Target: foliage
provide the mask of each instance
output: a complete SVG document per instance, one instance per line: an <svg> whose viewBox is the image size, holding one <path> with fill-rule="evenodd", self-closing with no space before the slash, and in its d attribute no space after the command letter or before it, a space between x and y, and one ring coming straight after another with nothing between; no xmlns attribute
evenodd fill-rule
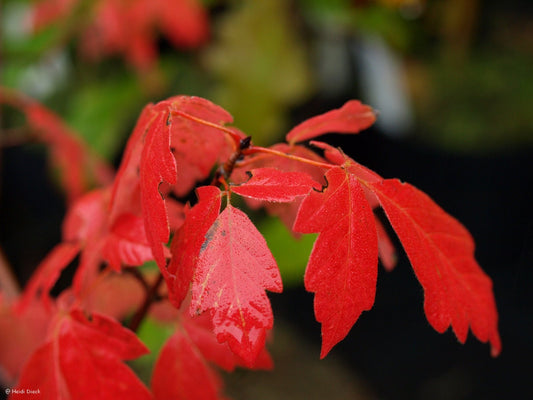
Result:
<svg viewBox="0 0 533 400"><path fill-rule="evenodd" d="M285 142L268 147L255 146L250 137L231 125L233 117L224 109L200 97L178 96L144 107L130 138L115 178L81 195L77 180L63 180L71 201L63 226L63 239L40 264L19 299L0 298L0 357L6 381L17 389L39 389L43 398L82 399L127 397L133 399L221 399L222 385L215 367L231 372L237 367L268 370L274 364L265 347L274 321L266 291L282 292L282 283L277 264L262 236L245 212L235 206L237 197L242 197L253 208L264 207L269 214L279 217L294 235L317 233L304 278L306 289L315 294L314 310L317 321L322 324L322 358L346 336L362 312L373 307L379 257L387 270L394 267L394 250L375 211L382 208L406 252L425 293L424 308L429 323L440 333L451 327L460 342L465 342L469 328L481 342L490 342L493 357L501 351L492 282L475 261L473 240L467 230L421 191L396 179L385 179L324 142L312 141L327 132L354 134L374 124L375 110L353 99L340 108L312 118L291 129ZM69 131L49 112L31 100L3 91L1 101L21 110L52 151L64 154L63 145L72 141ZM137 358L148 351L134 333L147 316L174 328L156 358L149 390L123 361ZM61 273L78 256L78 261L72 285L55 298L50 293ZM90 157L68 158L59 166L65 176ZM143 267L148 261L156 261L156 269ZM22 397L15 389L10 398ZM88 164L95 177L95 164Z"/></svg>

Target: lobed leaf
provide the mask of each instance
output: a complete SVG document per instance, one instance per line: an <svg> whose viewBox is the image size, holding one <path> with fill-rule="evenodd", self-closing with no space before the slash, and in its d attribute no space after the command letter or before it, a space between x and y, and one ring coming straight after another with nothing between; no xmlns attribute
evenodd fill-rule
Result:
<svg viewBox="0 0 533 400"><path fill-rule="evenodd" d="M178 328L174 334L167 341L161 351L155 364L151 382L154 400L187 400L191 399L206 400L218 400L221 386L221 380L212 369L192 342L183 328Z"/></svg>
<svg viewBox="0 0 533 400"><path fill-rule="evenodd" d="M307 290L315 293L314 308L317 321L322 324L322 343L321 358L325 357L332 347L345 337L362 312L371 308L374 302L377 276L378 247L373 213L358 179L340 167L334 167L326 173L327 186L321 192L313 191L303 200L294 224L294 230L303 233L319 233L313 248L305 274L304 282Z"/></svg>
<svg viewBox="0 0 533 400"><path fill-rule="evenodd" d="M286 141L291 144L300 142L311 139L329 132L338 133L356 133L371 126L375 121L376 117L374 112L371 107L367 106L356 100L350 100L344 104L341 108L329 111L323 114L310 118L293 128L286 136Z"/></svg>
<svg viewBox="0 0 533 400"><path fill-rule="evenodd" d="M407 183L402 183L395 179L372 183L371 187L377 196L385 212L404 247L418 279L423 286L425 295L424 308L428 321L437 331L442 333L451 325L461 344L465 342L469 327L477 338L483 342L490 341L492 348L492 353L495 357L501 351L501 343L497 327L498 317L490 278L481 270L474 257L474 242L470 234L457 220L446 213L424 193Z"/></svg>
<svg viewBox="0 0 533 400"><path fill-rule="evenodd" d="M281 292L282 286L280 275L276 263L269 250L264 239L244 213L229 204L215 221L207 233L198 260L192 286L192 299L190 307L191 315L209 311L212 317L215 333L219 342L227 342L232 350L249 366L253 366L265 345L266 333L273 325L272 311L265 290Z"/></svg>
<svg viewBox="0 0 533 400"><path fill-rule="evenodd" d="M251 170L248 174L251 179L237 186L232 186L232 191L240 195L251 198L271 202L289 202L294 200L298 197L305 196L313 187L318 188L319 184L310 177L307 173L296 171L283 172L275 168L260 168Z"/></svg>
<svg viewBox="0 0 533 400"><path fill-rule="evenodd" d="M172 256L167 268L161 270L169 288L169 299L177 309L179 308L188 291L201 248L205 240L205 236L219 214L221 205L221 193L219 189L213 186L205 186L197 189L198 199L198 203L186 213L185 222L175 235L172 241L170 249Z"/></svg>
<svg viewBox="0 0 533 400"><path fill-rule="evenodd" d="M154 258L160 267L165 266L165 257L163 247L168 241L170 233L169 222L164 199L159 190L159 186L163 181L174 185L177 181L176 162L170 148L170 138L169 115L166 104L160 103L158 107L158 112L147 130L140 162L140 175L141 203L147 236L152 248Z"/></svg>
<svg viewBox="0 0 533 400"><path fill-rule="evenodd" d="M50 338L32 355L22 372L16 389L39 389L42 399L82 400L126 398L136 400L151 400L150 393L137 377L122 361L133 359L145 354L147 350L134 333L124 328L113 319L94 313L89 320L80 310L73 310L58 320ZM10 399L28 396L11 394Z"/></svg>

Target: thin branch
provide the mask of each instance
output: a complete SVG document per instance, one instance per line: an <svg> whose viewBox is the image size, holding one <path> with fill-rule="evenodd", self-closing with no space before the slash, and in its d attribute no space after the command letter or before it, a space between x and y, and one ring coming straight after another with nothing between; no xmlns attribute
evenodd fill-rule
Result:
<svg viewBox="0 0 533 400"><path fill-rule="evenodd" d="M258 146L250 146L249 148L242 151L242 154L247 155L260 153L273 155L286 158L315 166L322 168L329 169L335 166L335 165L327 163L312 160L298 156L286 153L281 152L270 148L266 148Z"/></svg>
<svg viewBox="0 0 533 400"><path fill-rule="evenodd" d="M160 299L158 292L159 288L163 281L163 277L160 273L157 279L152 286L147 286L148 288L145 295L145 300L141 306L133 316L130 322L129 327L132 331L136 332L144 318L145 318L152 304Z"/></svg>
<svg viewBox="0 0 533 400"><path fill-rule="evenodd" d="M173 115L177 115L188 119L203 125L219 130L229 135L235 143L235 147L239 147L238 146L242 138L242 137L232 130L223 126L216 124L210 122L193 116L189 114L182 112L178 110L172 110L171 113Z"/></svg>

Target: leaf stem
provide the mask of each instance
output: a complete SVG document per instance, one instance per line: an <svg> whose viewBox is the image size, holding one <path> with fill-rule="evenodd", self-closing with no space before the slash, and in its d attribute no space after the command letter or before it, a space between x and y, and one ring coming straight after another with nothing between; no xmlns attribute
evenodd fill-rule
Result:
<svg viewBox="0 0 533 400"><path fill-rule="evenodd" d="M330 169L336 166L333 164L316 161L290 154L281 152L270 148L266 148L258 146L253 146L253 145L248 148L242 151L242 155L246 155L260 153L264 153L286 158L297 161L305 163L321 168Z"/></svg>
<svg viewBox="0 0 533 400"><path fill-rule="evenodd" d="M143 303L133 316L129 324L129 329L136 333L141 323L146 316L152 304L156 301L160 299L158 292L160 286L164 280L162 274L159 274L157 280L150 286L146 281L143 276L139 273L133 273L133 275L142 282L146 292L145 295L145 299Z"/></svg>
<svg viewBox="0 0 533 400"><path fill-rule="evenodd" d="M220 125L195 117L191 115L178 110L172 110L171 113L173 115L177 115L188 119L198 123L221 131L227 134L231 137L235 144L235 148L239 148L239 144L242 138L242 137L235 132L230 129Z"/></svg>

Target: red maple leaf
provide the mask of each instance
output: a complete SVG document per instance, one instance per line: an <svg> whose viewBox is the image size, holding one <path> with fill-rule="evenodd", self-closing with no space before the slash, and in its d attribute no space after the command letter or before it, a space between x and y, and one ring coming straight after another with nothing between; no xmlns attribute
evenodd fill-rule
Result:
<svg viewBox="0 0 533 400"><path fill-rule="evenodd" d="M190 310L193 315L209 310L213 320L214 330L219 342L227 341L231 349L242 358L247 366L253 366L265 344L266 332L273 327L272 310L264 289L281 293L282 287L280 275L275 261L262 236L244 213L229 204L215 221L207 233L205 241L200 252L193 280Z"/></svg>
<svg viewBox="0 0 533 400"><path fill-rule="evenodd" d="M32 354L42 343L45 339L48 326L53 315L53 310L40 301L31 301L22 312L18 308L16 303L10 303L0 294L0 379L4 385L13 386L16 384L16 379L19 375L25 363Z"/></svg>
<svg viewBox="0 0 533 400"><path fill-rule="evenodd" d="M326 173L327 186L321 192L313 191L303 200L294 225L294 230L303 233L319 233L311 254L305 275L304 283L307 290L315 293L314 305L316 318L322 325L322 346L321 357L325 356L334 345L345 337L362 312L373 307L376 286L378 250L375 225L372 210L365 197L362 187L356 177L339 167L334 167Z"/></svg>
<svg viewBox="0 0 533 400"><path fill-rule="evenodd" d="M155 364L151 382L151 386L156 400L165 399L196 399L200 400L221 399L222 380L213 366L217 366L227 371L232 371L238 366L243 366L242 360L232 352L227 343L219 343L213 333L213 327L211 319L206 313L192 318L185 312L180 312L176 324L176 330L172 337L168 339L161 351ZM254 366L255 369L271 369L272 361L267 351L263 350Z"/></svg>
<svg viewBox="0 0 533 400"><path fill-rule="evenodd" d="M27 389L39 390L42 399L61 399L70 400L127 398L137 400L148 400L152 397L149 392L137 377L122 361L134 359L146 353L147 349L138 339L134 333L128 330L112 319L98 314L92 314L89 319L79 310L73 310L66 314L59 313L54 326L50 328L50 338L35 351L22 371L17 387L23 393ZM28 397L26 394L17 394L15 389L9 399Z"/></svg>
<svg viewBox="0 0 533 400"><path fill-rule="evenodd" d="M318 183L311 178L311 176L303 172L293 171L295 172L284 172L274 168L259 168L248 172L250 179L242 184L232 187L232 191L242 196L270 202L290 202L299 197L307 195L310 189L319 187Z"/></svg>
<svg viewBox="0 0 533 400"><path fill-rule="evenodd" d="M220 400L219 394L222 384L220 378L205 360L183 328L178 328L174 334L167 340L162 349L155 364L151 382L152 389L155 400L186 400L190 399L207 400Z"/></svg>
<svg viewBox="0 0 533 400"><path fill-rule="evenodd" d="M401 242L408 256L417 277L424 288L424 308L428 321L437 331L442 333L451 325L460 342L465 343L469 327L477 338L483 342L489 341L492 346L492 353L495 357L502 349L497 327L498 318L490 278L481 270L474 257L474 242L469 232L454 218L445 212L427 195L409 184L392 179L372 183L371 188L377 196Z"/></svg>
<svg viewBox="0 0 533 400"><path fill-rule="evenodd" d="M82 33L82 49L85 55L95 59L114 54L121 54L130 63L140 70L145 70L153 66L157 56L156 40L158 31L168 38L174 46L182 48L192 48L200 46L208 39L209 33L208 16L200 1L194 0L106 0L91 2L89 11L83 15L90 17L88 21L84 21L84 29ZM33 13L33 23L36 29L41 29L59 20L72 17L82 7L80 0L42 0L36 4Z"/></svg>
<svg viewBox="0 0 533 400"><path fill-rule="evenodd" d="M355 100L350 100L344 104L341 108L329 111L323 114L310 118L296 126L286 135L286 139L289 145L311 139L329 132L342 133L356 133L371 126L375 121L376 117L372 108Z"/></svg>
<svg viewBox="0 0 533 400"><path fill-rule="evenodd" d="M296 172L308 174L316 183L324 184L324 169L314 165L305 163L289 158L284 158L270 154L260 153L253 156L256 156L243 165L238 165L231 177L233 182L238 183L242 183L249 179L248 170L259 168L274 168L286 172ZM257 208L263 205L269 214L280 218L287 228L291 231L300 204L302 199L297 197L293 202L284 203L270 202L249 198L246 203L252 208ZM272 145L269 149L282 153L295 156L313 161L321 162L326 161L310 149L300 145L290 145L283 143Z"/></svg>
<svg viewBox="0 0 533 400"><path fill-rule="evenodd" d="M197 189L198 199L198 203L190 210L186 214L185 221L181 228L175 235L171 244L171 251L172 257L167 269L163 268L162 271L169 289L169 300L178 308L179 308L189 289L199 254L207 232L219 215L221 203L221 193L219 189L213 186L205 186Z"/></svg>
<svg viewBox="0 0 533 400"><path fill-rule="evenodd" d="M87 191L92 181L102 185L108 184L112 178L111 168L101 160L89 151L89 149L71 129L54 113L39 103L15 91L0 87L0 102L11 105L25 114L32 136L46 145L50 153L49 161L61 172L61 182L67 196L68 203L71 204Z"/></svg>

